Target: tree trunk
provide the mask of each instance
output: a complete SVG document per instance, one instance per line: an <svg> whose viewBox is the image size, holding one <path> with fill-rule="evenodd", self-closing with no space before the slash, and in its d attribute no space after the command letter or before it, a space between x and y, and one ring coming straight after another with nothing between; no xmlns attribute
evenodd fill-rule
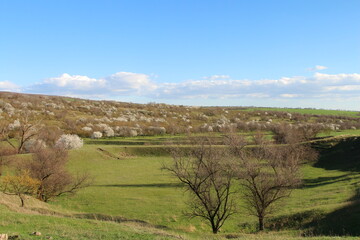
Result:
<svg viewBox="0 0 360 240"><path fill-rule="evenodd" d="M24 200L22 196L20 194L19 197L21 201L21 207L24 207Z"/></svg>
<svg viewBox="0 0 360 240"><path fill-rule="evenodd" d="M213 234L217 234L218 230L218 228L216 227L214 222L211 222L212 230Z"/></svg>
<svg viewBox="0 0 360 240"><path fill-rule="evenodd" d="M259 221L259 231L263 231L264 229L264 219L261 215L258 219Z"/></svg>

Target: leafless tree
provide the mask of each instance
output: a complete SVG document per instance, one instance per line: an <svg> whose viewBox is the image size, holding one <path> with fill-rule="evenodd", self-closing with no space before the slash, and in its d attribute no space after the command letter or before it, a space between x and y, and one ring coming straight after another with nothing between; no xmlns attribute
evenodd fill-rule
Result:
<svg viewBox="0 0 360 240"><path fill-rule="evenodd" d="M6 141L9 145L15 149L17 153L22 153L24 145L29 141L35 136L37 135L37 133L36 129L38 125L38 123L34 123L30 122L27 116L27 114L26 114L20 119L19 123L19 127L17 125L15 129L10 130L6 124L2 124L0 127L0 136L2 141ZM16 139L16 143L15 143L11 140L12 138Z"/></svg>
<svg viewBox="0 0 360 240"><path fill-rule="evenodd" d="M191 211L187 214L191 217L199 217L207 220L211 227L213 233L217 233L229 217L235 213L234 196L234 191L232 187L234 176L231 165L231 160L224 150L211 145L210 139L202 138L191 138L191 148L172 147L170 152L173 158L173 163L169 166L163 168L169 171L183 183L186 189L190 194L190 199L189 204Z"/></svg>
<svg viewBox="0 0 360 240"><path fill-rule="evenodd" d="M277 144L285 144L299 142L305 140L300 136L299 132L296 128L292 126L287 124L281 123L282 124L273 126L271 130L273 134L273 138Z"/></svg>
<svg viewBox="0 0 360 240"><path fill-rule="evenodd" d="M53 198L66 194L74 194L80 189L90 185L91 181L89 174L77 174L74 178L68 171L65 166L68 160L68 154L67 150L60 148L45 148L41 147L34 150L32 161L25 162L21 167L29 171L31 177L37 179L40 183L36 195L39 200L47 202Z"/></svg>
<svg viewBox="0 0 360 240"><path fill-rule="evenodd" d="M261 136L257 135L255 142L257 142L258 146L245 148L243 146L239 149L236 141L229 141L231 151L238 159L238 178L243 187L244 199L248 207L250 214L258 217L259 230L264 230L264 220L275 208L277 202L288 197L294 188L300 184L301 180L299 170L302 162L306 157L315 156L308 153L313 151L308 146L299 144L275 145Z"/></svg>
<svg viewBox="0 0 360 240"><path fill-rule="evenodd" d="M280 144L291 144L300 142L305 141L309 141L316 137L319 133L325 130L321 125L317 124L307 124L291 125L282 123L282 124L274 126L272 129L272 131L274 135L273 137L276 142Z"/></svg>
<svg viewBox="0 0 360 240"><path fill-rule="evenodd" d="M51 147L55 145L56 142L60 137L63 133L63 132L59 127L55 126L44 126L39 129L37 138L43 141L46 145Z"/></svg>

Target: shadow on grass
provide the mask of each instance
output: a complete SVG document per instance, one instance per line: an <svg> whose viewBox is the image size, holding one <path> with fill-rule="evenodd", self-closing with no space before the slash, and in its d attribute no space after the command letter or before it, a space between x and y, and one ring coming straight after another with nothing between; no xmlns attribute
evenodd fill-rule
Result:
<svg viewBox="0 0 360 240"><path fill-rule="evenodd" d="M340 141L333 145L330 143L326 143L326 142L318 144L313 147L321 149L320 154L319 160L314 164L315 167L322 168L329 170L338 170L348 172L348 171L355 172L360 172L360 137L352 137Z"/></svg>
<svg viewBox="0 0 360 240"><path fill-rule="evenodd" d="M360 177L355 177L353 173L347 173L349 174L344 174L340 176L328 177L321 177L309 179L304 179L302 188L312 188L322 186L339 182L347 182L347 181L355 179L360 178Z"/></svg>
<svg viewBox="0 0 360 240"><path fill-rule="evenodd" d="M266 225L267 229L278 231L281 230L291 229L302 230L302 235L305 236L360 236L360 200L351 202L344 207L327 214L323 211L319 210L314 210L297 213L293 215L282 216L269 219Z"/></svg>
<svg viewBox="0 0 360 240"><path fill-rule="evenodd" d="M310 236L322 235L333 236L360 236L360 188L358 187L353 197L348 200L348 204L330 213L326 213L319 210L314 210L297 213L293 215L285 216L269 219L267 227L272 230L289 229L294 229L303 230L303 236ZM345 182L355 178L360 178L357 176L360 171L360 138L352 137L340 141L335 143L331 142L324 142L314 147L321 149L319 160L313 166L330 170L340 170L348 173L340 176L332 177L320 177L312 179L304 179L305 184L303 188L308 188L326 185L338 182Z"/></svg>
<svg viewBox="0 0 360 240"><path fill-rule="evenodd" d="M341 236L345 235L352 236L360 236L360 201L358 200L350 203L344 207L334 211L326 215L322 218L318 220L315 220L305 226L307 228L303 235L318 235Z"/></svg>
<svg viewBox="0 0 360 240"><path fill-rule="evenodd" d="M150 184L116 184L100 185L96 185L94 186L101 187L118 187L122 188L133 187L150 187L167 188L172 188L181 187L185 186L181 183L152 183Z"/></svg>

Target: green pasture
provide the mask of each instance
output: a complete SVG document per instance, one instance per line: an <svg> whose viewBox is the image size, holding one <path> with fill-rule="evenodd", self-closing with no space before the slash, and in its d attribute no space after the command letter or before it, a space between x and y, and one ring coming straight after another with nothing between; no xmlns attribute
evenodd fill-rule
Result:
<svg viewBox="0 0 360 240"><path fill-rule="evenodd" d="M147 152L143 149L152 149L156 152L160 147L145 146L125 147L114 145L101 145L101 140L98 145L86 145L80 150L72 151L69 166L72 171L82 170L90 172L94 177L94 184L73 197L64 197L51 204L73 211L87 213L93 213L121 217L134 221L140 220L157 227L168 229L181 233L187 232L191 235L197 236L208 232L209 228L206 223L197 219L190 219L184 216L186 209L187 194L179 183L171 175L161 170L162 165L170 162L171 158L162 154L158 156L152 152ZM349 208L356 212L360 209L358 205L352 206L357 193L360 187L360 175L357 169L348 170L335 167L331 168L327 165L319 165L315 163L303 165L302 170L304 184L301 188L294 190L289 200L279 204L277 210L268 220L268 228L271 232L280 229L287 231L288 236L296 236L302 233L310 236L314 234L339 235L360 234L355 228L360 226L353 226L340 232L331 232L335 226L328 226L325 221L327 217L333 213L338 212L338 216L346 218L346 214L341 212ZM248 215L242 205L240 194L239 201L239 213L231 218L222 229L221 235L239 233L251 233L256 231L256 219ZM348 157L348 152L338 156L339 160ZM331 160L331 156L322 157L321 161L326 163L327 159ZM348 146L353 147L359 142L350 142ZM335 162L330 162L330 166L335 166ZM360 221L360 213L355 218ZM129 154L124 156L124 151ZM344 218L343 222L349 223ZM354 164L354 160L348 164ZM105 152L97 149L102 148ZM134 151L129 151L130 147Z"/></svg>
<svg viewBox="0 0 360 240"><path fill-rule="evenodd" d="M176 239L176 235L172 235L162 230L151 229L137 225L130 225L108 222L84 219L80 219L65 217L50 216L44 215L20 213L9 210L0 204L0 233L6 233L10 236L20 236L16 239L26 240L24 239L51 239L60 239L77 240L100 239L108 240L121 239L142 239L147 240ZM31 234L36 231L40 232L42 236L36 236Z"/></svg>
<svg viewBox="0 0 360 240"><path fill-rule="evenodd" d="M294 113L308 114L319 115L328 115L345 116L356 117L360 117L360 112L358 111L337 110L317 109L312 109L306 108L302 109L298 108L274 108L268 107L270 108L264 107L250 107L245 109L245 111L255 111L259 110L264 111L278 111Z"/></svg>

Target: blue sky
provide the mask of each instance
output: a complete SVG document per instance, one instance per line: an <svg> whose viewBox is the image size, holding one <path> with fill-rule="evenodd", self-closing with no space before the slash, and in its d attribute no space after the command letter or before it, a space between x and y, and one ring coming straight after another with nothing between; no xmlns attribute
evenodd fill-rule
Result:
<svg viewBox="0 0 360 240"><path fill-rule="evenodd" d="M193 105L224 105L297 107L360 110L360 0L265 0L261 1L221 0L178 0L78 1L2 0L0 4L0 90L74 96L96 99L111 99L135 102L160 102Z"/></svg>

